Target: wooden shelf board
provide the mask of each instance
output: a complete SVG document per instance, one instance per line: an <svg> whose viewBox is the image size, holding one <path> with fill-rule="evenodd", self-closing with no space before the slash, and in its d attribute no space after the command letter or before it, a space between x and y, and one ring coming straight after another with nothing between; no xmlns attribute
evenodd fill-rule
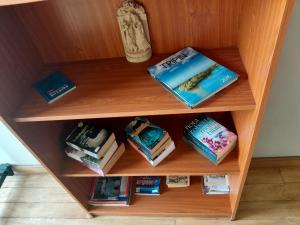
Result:
<svg viewBox="0 0 300 225"><path fill-rule="evenodd" d="M117 118L109 120L105 119L105 123L110 124L110 129L114 131L118 141L124 141L126 144L126 150L122 157L118 161L107 175L108 176L132 176L155 175L159 176L172 175L194 175L217 174L239 173L238 154L238 148L231 152L217 167L190 146L182 140L182 132L185 125L193 119L196 116L190 115L173 116L163 117L149 117L150 121L167 130L174 141L176 146L176 149L156 167L152 166L122 138L124 136L123 129L129 122L132 118ZM90 170L76 161L68 158L66 158L66 162L62 172L63 176L78 177L97 177L99 175ZM229 113L218 113L215 115L210 115L230 129L233 130L231 118ZM105 126L100 120L100 122L105 127L109 126Z"/></svg>
<svg viewBox="0 0 300 225"><path fill-rule="evenodd" d="M91 207L89 212L96 215L135 215L139 216L143 215L164 216L207 216L205 217L214 216L221 216L226 217L231 215L231 209L228 195L210 196L204 195L202 194L201 181L201 177L191 177L191 186L184 188L168 188L164 183L164 179L162 179L161 190L161 195L157 196L140 196L134 195L132 203L129 207Z"/></svg>
<svg viewBox="0 0 300 225"><path fill-rule="evenodd" d="M32 3L37 2L44 1L46 0L0 0L0 6L16 5L21 4Z"/></svg>
<svg viewBox="0 0 300 225"><path fill-rule="evenodd" d="M104 59L97 61L82 62L48 66L45 69L44 73L46 74L54 70L60 70L76 84L77 88L52 104L48 104L32 89L27 98L17 111L14 119L19 122L63 120L118 117L152 115L183 114L192 113L247 110L255 108L255 103L244 67L238 52L237 48L229 48L225 49L207 50L201 51L218 62L240 74L239 80L224 90L194 109L189 109L164 88L148 74L146 68L162 60L165 56L154 56L149 62L137 64L128 63L124 58Z"/></svg>

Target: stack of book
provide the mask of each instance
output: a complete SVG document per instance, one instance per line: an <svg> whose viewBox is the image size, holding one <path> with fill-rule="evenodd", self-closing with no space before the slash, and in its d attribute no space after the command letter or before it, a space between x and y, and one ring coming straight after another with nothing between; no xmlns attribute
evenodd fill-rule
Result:
<svg viewBox="0 0 300 225"><path fill-rule="evenodd" d="M169 188L186 187L190 186L190 177L188 176L167 176L166 179L166 184Z"/></svg>
<svg viewBox="0 0 300 225"><path fill-rule="evenodd" d="M95 206L128 206L130 205L131 195L131 191L132 187L131 182L131 178L129 177L98 177L100 178L96 179L95 183L92 189L91 196L90 201L89 199L89 204Z"/></svg>
<svg viewBox="0 0 300 225"><path fill-rule="evenodd" d="M204 194L228 194L230 190L228 179L229 178L225 175L218 175L214 176L204 176L203 179L203 190Z"/></svg>
<svg viewBox="0 0 300 225"><path fill-rule="evenodd" d="M237 135L230 131L226 128L211 118L206 115L202 114L197 118L195 119L189 124L184 128L184 140L191 145L200 153L216 165L218 165L235 147L237 139Z"/></svg>
<svg viewBox="0 0 300 225"><path fill-rule="evenodd" d="M71 158L76 160L80 162L87 167L97 173L103 176L109 171L118 160L125 151L124 143L118 146L114 133L108 131L86 123L80 122L73 130L66 139L66 143L68 146L65 150L66 154Z"/></svg>
<svg viewBox="0 0 300 225"><path fill-rule="evenodd" d="M156 166L165 158L175 149L175 145L169 135L167 131L151 123L145 118L137 117L130 123L128 125L125 129L126 137L130 145L148 161L152 166Z"/></svg>
<svg viewBox="0 0 300 225"><path fill-rule="evenodd" d="M136 178L136 189L135 194L138 195L160 195L160 177L156 176L141 176Z"/></svg>

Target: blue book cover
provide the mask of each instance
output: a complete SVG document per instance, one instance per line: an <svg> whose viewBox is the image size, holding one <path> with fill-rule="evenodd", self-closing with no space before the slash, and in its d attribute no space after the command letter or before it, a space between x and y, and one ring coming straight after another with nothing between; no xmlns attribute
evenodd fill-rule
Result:
<svg viewBox="0 0 300 225"><path fill-rule="evenodd" d="M235 134L211 118L204 114L202 114L197 118L195 119L184 128L184 137L193 144L197 151L201 150L206 156L216 163L220 162L231 150L233 150L236 144L237 138L236 134Z"/></svg>
<svg viewBox="0 0 300 225"><path fill-rule="evenodd" d="M49 103L51 103L76 88L75 84L65 77L65 75L58 71L55 71L45 78L41 80L34 84L34 89Z"/></svg>
<svg viewBox="0 0 300 225"><path fill-rule="evenodd" d="M136 178L136 194L155 195L161 194L160 193L160 177L156 176L142 176Z"/></svg>
<svg viewBox="0 0 300 225"><path fill-rule="evenodd" d="M187 47L157 64L148 68L149 73L178 98L189 107L192 108L196 106L232 83L238 79L238 74L215 62L204 55L189 47Z"/></svg>
<svg viewBox="0 0 300 225"><path fill-rule="evenodd" d="M163 129L151 123L148 119L140 117L136 117L133 121L129 123L125 129L126 137L133 141L138 147L140 150L144 152L147 156L151 156L151 153L161 146L161 144L165 142L168 138L169 136L167 132Z"/></svg>

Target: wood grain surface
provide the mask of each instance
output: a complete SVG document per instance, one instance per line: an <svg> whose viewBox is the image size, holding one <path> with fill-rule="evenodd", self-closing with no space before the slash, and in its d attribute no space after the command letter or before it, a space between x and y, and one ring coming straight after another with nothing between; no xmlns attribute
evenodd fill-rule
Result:
<svg viewBox="0 0 300 225"><path fill-rule="evenodd" d="M117 117L132 116L155 115L225 111L254 109L255 104L243 65L239 57L237 49L233 48L226 49L206 50L201 50L207 55L221 64L231 69L240 74L240 78L236 82L197 107L193 109L190 109L177 99L147 73L146 68L162 60L165 56L160 56L154 57L149 62L138 64L133 64L129 63L123 58L113 59L109 59L93 62L74 63L48 67L44 73L44 75L54 70L60 70L71 80L76 84L77 88L52 104L48 104L33 90L27 95L31 96L27 98L16 113L15 119L19 122L58 120Z"/></svg>
<svg viewBox="0 0 300 225"><path fill-rule="evenodd" d="M124 52L119 29L116 17L117 8L121 5L122 0L51 0L35 4L29 4L16 6L15 9L39 51L45 63L61 62L119 57L124 56ZM238 20L242 1L238 0L203 0L199 1L195 0L142 0L138 1L144 5L148 18L152 47L154 54L171 53L187 46L202 48L219 48L237 46Z"/></svg>

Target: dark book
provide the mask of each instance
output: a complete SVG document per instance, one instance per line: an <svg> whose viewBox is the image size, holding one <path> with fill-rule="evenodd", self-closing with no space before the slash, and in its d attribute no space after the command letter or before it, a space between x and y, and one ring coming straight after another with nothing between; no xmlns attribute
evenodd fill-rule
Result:
<svg viewBox="0 0 300 225"><path fill-rule="evenodd" d="M66 139L66 143L70 146L78 150L84 151L86 154L92 157L99 159L104 156L109 148L113 143L115 140L115 135L105 129L102 129L96 126L88 124L83 122L79 122L77 125Z"/></svg>
<svg viewBox="0 0 300 225"><path fill-rule="evenodd" d="M75 84L71 81L65 77L65 75L58 71L55 71L45 78L41 80L34 84L34 89L50 104L71 91L76 88Z"/></svg>
<svg viewBox="0 0 300 225"><path fill-rule="evenodd" d="M99 177L101 178L97 178L92 189L91 198L89 201L90 206L91 205L98 206L125 206L129 205L131 196L131 178L129 177Z"/></svg>

